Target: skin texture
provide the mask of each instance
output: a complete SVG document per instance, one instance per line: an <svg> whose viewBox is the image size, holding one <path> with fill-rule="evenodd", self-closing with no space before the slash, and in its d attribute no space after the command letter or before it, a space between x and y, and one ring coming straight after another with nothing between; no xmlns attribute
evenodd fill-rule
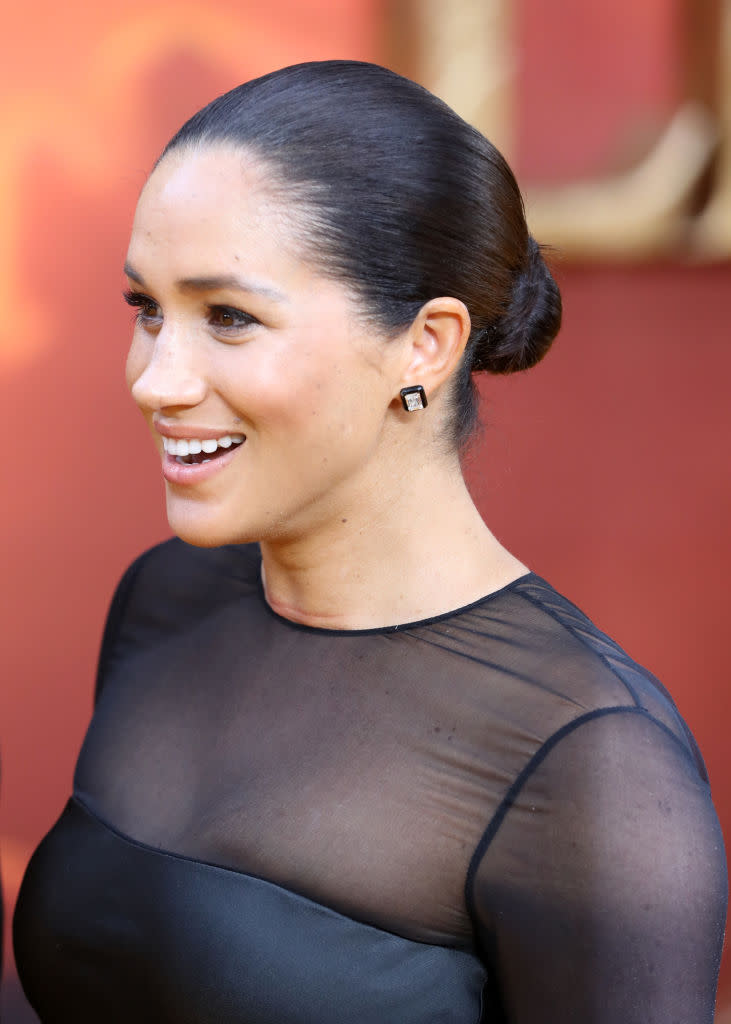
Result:
<svg viewBox="0 0 731 1024"><path fill-rule="evenodd" d="M292 619L330 628L365 628L415 620L456 608L501 587L527 571L488 533L464 485L457 454L444 444L449 413L449 378L458 363L469 333L469 314L462 303L448 296L429 301L408 329L394 339L381 336L366 321L350 288L331 280L299 255L297 240L307 228L306 213L271 189L272 171L245 151L219 147L170 153L149 178L137 207L127 261L131 291L143 294L127 364L127 381L164 460L160 428L199 437L201 430L244 434L247 440L220 471L191 486L165 480L170 527L187 542L203 546L259 541L267 598L274 609ZM424 386L430 403L425 411L409 414L400 406L399 389L417 382ZM243 285L210 281L235 276Z"/></svg>

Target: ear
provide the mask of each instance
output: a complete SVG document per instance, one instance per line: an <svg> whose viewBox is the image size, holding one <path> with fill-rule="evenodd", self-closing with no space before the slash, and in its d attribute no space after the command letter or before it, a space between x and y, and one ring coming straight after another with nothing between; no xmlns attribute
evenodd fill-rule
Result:
<svg viewBox="0 0 731 1024"><path fill-rule="evenodd" d="M430 300L423 306L408 330L408 343L401 387L405 387L419 384L423 386L429 401L451 375L461 358L470 335L471 325L469 313L464 303L454 297L441 297Z"/></svg>

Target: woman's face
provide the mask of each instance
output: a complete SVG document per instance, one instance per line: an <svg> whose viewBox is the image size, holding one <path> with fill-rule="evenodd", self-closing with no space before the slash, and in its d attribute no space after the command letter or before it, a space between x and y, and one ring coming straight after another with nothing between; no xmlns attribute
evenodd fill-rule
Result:
<svg viewBox="0 0 731 1024"><path fill-rule="evenodd" d="M241 150L214 149L170 154L155 170L144 189L135 216L126 269L136 318L126 377L160 452L171 528L185 540L201 545L296 537L322 527L368 502L378 485L379 461L398 402L402 361L398 339L388 343L366 326L347 287L329 280L297 256L297 231L307 230L302 212L278 199L267 188L267 168Z"/></svg>

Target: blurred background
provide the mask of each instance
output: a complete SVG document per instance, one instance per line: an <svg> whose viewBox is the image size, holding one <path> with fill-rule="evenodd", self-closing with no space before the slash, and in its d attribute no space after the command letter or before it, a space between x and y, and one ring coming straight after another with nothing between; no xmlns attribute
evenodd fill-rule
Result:
<svg viewBox="0 0 731 1024"><path fill-rule="evenodd" d="M565 327L547 360L525 377L482 381L484 431L468 462L469 481L486 518L503 542L573 600L667 684L701 744L726 838L731 835L729 640L731 375L731 0L623 0L594 4L576 0L348 0L121 0L109 5L80 0L29 0L5 7L0 45L0 380L3 421L14 433L3 453L0 727L0 857L6 908L2 1024L35 1021L19 990L8 940L13 901L29 854L63 808L90 710L96 656L108 600L122 570L139 551L168 535L157 460L123 386L123 364L132 320L120 297L126 241L136 196L165 140L199 105L243 80L301 60L343 57L381 62L431 87L494 139L513 164L526 191L529 219L538 238L554 247L553 264L564 295ZM731 1022L731 965L726 961L719 996L718 1022Z"/></svg>

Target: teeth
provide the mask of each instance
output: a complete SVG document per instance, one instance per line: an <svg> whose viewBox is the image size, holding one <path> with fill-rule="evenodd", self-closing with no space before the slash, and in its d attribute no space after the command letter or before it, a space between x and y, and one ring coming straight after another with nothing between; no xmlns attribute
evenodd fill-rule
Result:
<svg viewBox="0 0 731 1024"><path fill-rule="evenodd" d="M203 453L212 454L219 448L227 449L234 445L242 444L245 440L245 434L233 434L231 435L224 435L217 439L200 440L195 438L183 439L176 439L163 436L163 447L165 452L173 456L181 457Z"/></svg>

